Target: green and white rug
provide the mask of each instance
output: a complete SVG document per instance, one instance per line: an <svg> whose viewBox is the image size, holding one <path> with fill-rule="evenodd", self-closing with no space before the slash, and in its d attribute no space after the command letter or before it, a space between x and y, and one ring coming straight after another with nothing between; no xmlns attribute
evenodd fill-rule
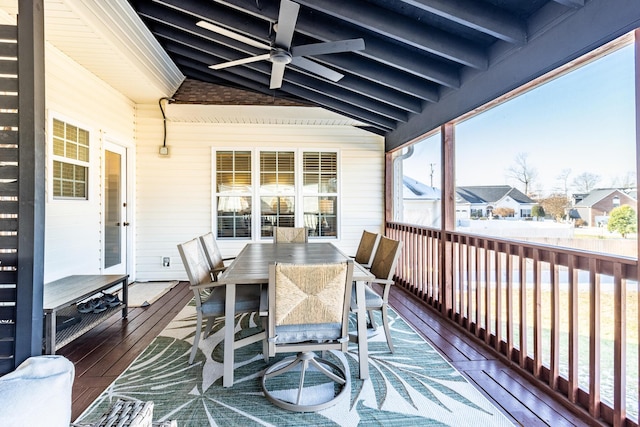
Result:
<svg viewBox="0 0 640 427"><path fill-rule="evenodd" d="M262 394L259 375L267 366L262 355L262 343L256 343L236 351L235 385L230 388L222 388L223 318L216 324L213 334L200 342L200 351L193 365L187 364L195 327L195 309L193 302L186 306L144 352L84 413L77 421L94 422L118 397L154 402L154 421L176 419L179 426L373 426L512 426L506 417L395 313L391 313L391 327L396 351L392 355L386 345L383 332L369 339L370 379L358 380L358 357L356 344L351 344L348 353L333 353L349 367L351 378L351 397L332 407L316 413L293 413L271 405ZM261 320L255 316L245 315L237 317L236 332L243 335Z"/></svg>

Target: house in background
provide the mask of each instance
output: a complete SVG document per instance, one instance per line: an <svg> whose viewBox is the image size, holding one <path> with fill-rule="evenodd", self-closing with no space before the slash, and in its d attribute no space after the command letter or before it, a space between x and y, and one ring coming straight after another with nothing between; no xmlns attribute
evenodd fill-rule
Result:
<svg viewBox="0 0 640 427"><path fill-rule="evenodd" d="M513 209L513 218L518 219L527 218L531 218L531 211L536 202L517 189L507 185L497 185L493 186L468 186L456 187L456 212L464 205L468 210L469 218L494 217L493 212L499 208Z"/></svg>
<svg viewBox="0 0 640 427"><path fill-rule="evenodd" d="M439 227L441 218L441 189L430 186L407 176L403 176L403 197L402 222L422 225L432 227Z"/></svg>
<svg viewBox="0 0 640 427"><path fill-rule="evenodd" d="M530 218L532 207L537 203L516 189L507 185L498 185L494 186L472 186L456 187L456 219L459 225L466 224L469 219L485 218L492 217L498 219L492 213L495 209L502 208L512 209L514 213L512 218L517 219ZM402 222L434 227L440 227L441 211L441 189L427 185L410 177L403 176L403 215Z"/></svg>
<svg viewBox="0 0 640 427"><path fill-rule="evenodd" d="M575 204L570 214L571 218L584 220L588 226L594 227L606 225L610 212L615 208L624 205L629 205L635 212L637 209L637 200L630 195L618 189L595 189L580 201Z"/></svg>

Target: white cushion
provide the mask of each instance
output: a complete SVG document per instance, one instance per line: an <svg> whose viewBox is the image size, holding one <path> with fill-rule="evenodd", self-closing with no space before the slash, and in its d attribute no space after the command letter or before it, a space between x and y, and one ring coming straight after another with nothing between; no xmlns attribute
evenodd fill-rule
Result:
<svg viewBox="0 0 640 427"><path fill-rule="evenodd" d="M72 387L75 371L73 363L62 356L51 355L32 357L26 360L14 371L0 378L0 425L4 427L45 426L56 427L69 426L71 419Z"/></svg>

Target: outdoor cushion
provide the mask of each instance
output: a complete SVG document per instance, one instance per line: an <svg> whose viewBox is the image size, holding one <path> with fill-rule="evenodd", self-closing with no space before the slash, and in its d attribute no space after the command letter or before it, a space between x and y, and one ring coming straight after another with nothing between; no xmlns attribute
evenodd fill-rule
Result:
<svg viewBox="0 0 640 427"><path fill-rule="evenodd" d="M335 340L341 336L341 323L325 323L321 324L287 325L275 327L276 334L275 341L276 344L287 343L299 343L312 341L319 342L329 340Z"/></svg>
<svg viewBox="0 0 640 427"><path fill-rule="evenodd" d="M29 426L68 427L71 420L72 386L74 379L75 369L73 363L62 356L49 355L32 357L20 364L16 370L0 378L0 425L4 427L20 427Z"/></svg>
<svg viewBox="0 0 640 427"><path fill-rule="evenodd" d="M364 286L365 293L366 307L382 307L383 303L383 300L381 296L368 286ZM356 288L354 287L352 288L351 305L352 310L357 309Z"/></svg>
<svg viewBox="0 0 640 427"><path fill-rule="evenodd" d="M236 285L236 305L235 303L236 312L246 312L257 311L260 306L260 285ZM204 317L217 316L223 316L225 312L226 290L225 286L216 286L212 291L209 297L202 304L202 312Z"/></svg>

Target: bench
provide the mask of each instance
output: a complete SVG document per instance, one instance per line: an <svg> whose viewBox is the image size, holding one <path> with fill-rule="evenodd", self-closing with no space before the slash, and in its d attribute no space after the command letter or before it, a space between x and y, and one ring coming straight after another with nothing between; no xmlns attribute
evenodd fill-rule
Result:
<svg viewBox="0 0 640 427"><path fill-rule="evenodd" d="M45 337L44 350L45 354L54 354L57 349L65 345L108 318L116 310L122 309L122 318L126 318L128 313L128 274L122 275L73 275L62 278L44 285L43 296L43 307L45 318ZM122 283L122 305L110 308L101 313L93 313L79 314L76 307L77 303L83 301L100 292L114 287ZM57 315L63 315L80 316L80 322L62 330L57 333L56 326Z"/></svg>

